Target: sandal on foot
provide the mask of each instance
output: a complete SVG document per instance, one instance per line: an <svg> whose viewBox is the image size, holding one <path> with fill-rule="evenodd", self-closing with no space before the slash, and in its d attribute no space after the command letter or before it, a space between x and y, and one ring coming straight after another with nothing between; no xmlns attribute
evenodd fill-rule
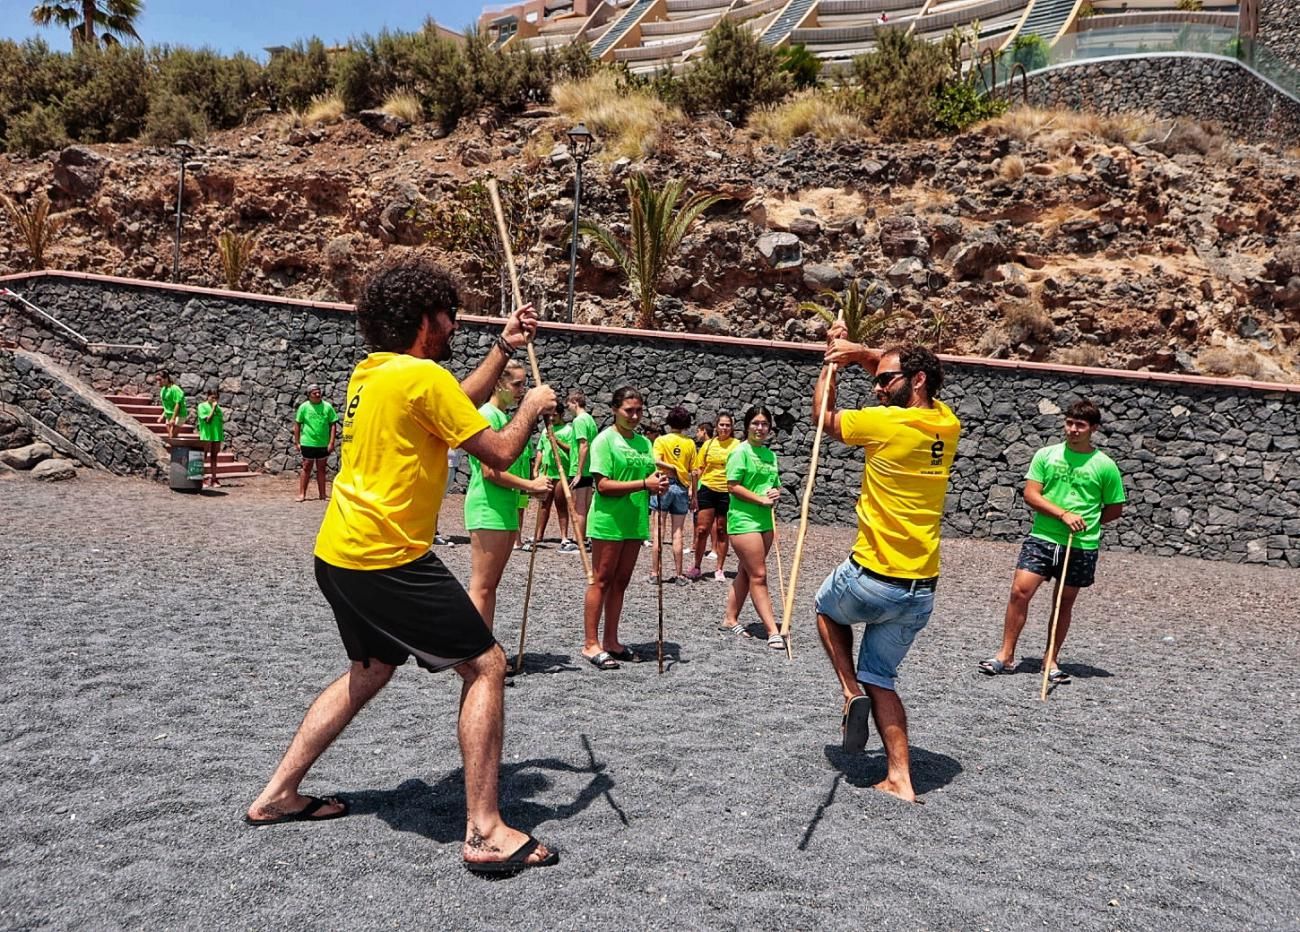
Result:
<svg viewBox="0 0 1300 932"><path fill-rule="evenodd" d="M1016 662L1004 663L996 657L991 657L982 661L978 665L978 669L987 675L993 676L1001 674L1011 674L1017 671L1018 665Z"/></svg>
<svg viewBox="0 0 1300 932"><path fill-rule="evenodd" d="M733 634L740 637L747 638L752 638L745 625L738 622L733 625L728 625L724 623L717 625L717 630L720 632Z"/></svg>
<svg viewBox="0 0 1300 932"><path fill-rule="evenodd" d="M470 872L487 877L509 877L531 868L552 866L559 863L559 853L553 850L543 859L530 862L528 859L541 843L530 835L525 843L504 860L498 860L478 862L463 860L463 864Z"/></svg>
<svg viewBox="0 0 1300 932"><path fill-rule="evenodd" d="M1048 682L1052 684L1062 684L1069 683L1071 679L1070 675L1058 668L1050 670L1048 677Z"/></svg>
<svg viewBox="0 0 1300 932"><path fill-rule="evenodd" d="M607 652L609 656L618 661L630 663L638 663L642 661L642 658L630 648L625 647L619 651L611 651Z"/></svg>
<svg viewBox="0 0 1300 932"><path fill-rule="evenodd" d="M596 655L592 656L583 655L588 661L599 670L612 670L619 669L620 665L608 651L602 651Z"/></svg>
<svg viewBox="0 0 1300 932"><path fill-rule="evenodd" d="M848 753L859 753L865 750L868 738L871 713L871 702L869 696L861 695L851 699L843 718L843 732L842 749Z"/></svg>
<svg viewBox="0 0 1300 932"><path fill-rule="evenodd" d="M349 808L345 801L333 796L325 798L308 796L309 802L301 809L295 812L262 819L253 819L245 813L244 820L250 826L263 826L295 822L318 822L340 818L348 814ZM324 815L315 815L319 810L328 805L342 806L339 811Z"/></svg>
<svg viewBox="0 0 1300 932"><path fill-rule="evenodd" d="M780 651L785 649L785 640L779 633L769 636L767 639L767 646L772 649Z"/></svg>

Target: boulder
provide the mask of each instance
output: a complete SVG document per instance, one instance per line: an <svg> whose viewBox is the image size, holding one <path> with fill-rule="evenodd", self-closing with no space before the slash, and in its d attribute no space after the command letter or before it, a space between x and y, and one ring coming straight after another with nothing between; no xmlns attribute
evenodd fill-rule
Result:
<svg viewBox="0 0 1300 932"><path fill-rule="evenodd" d="M815 292L828 291L840 291L844 286L844 275L833 265L816 263L805 266L803 270L803 281L805 286Z"/></svg>
<svg viewBox="0 0 1300 932"><path fill-rule="evenodd" d="M103 174L112 161L90 149L79 146L71 146L61 151L53 166L53 176L54 186L69 198L80 200L88 198L98 190Z"/></svg>
<svg viewBox="0 0 1300 932"><path fill-rule="evenodd" d="M892 284L898 287L903 287L910 284L919 287L924 287L928 280L928 273L921 259L914 256L909 256L899 260L886 272L886 279Z"/></svg>
<svg viewBox="0 0 1300 932"><path fill-rule="evenodd" d="M765 234L759 237L756 243L757 248L772 269L779 269L797 268L803 264L802 248L799 238L792 233L776 232Z"/></svg>
<svg viewBox="0 0 1300 932"><path fill-rule="evenodd" d="M789 232L805 239L820 236L822 232L822 225L817 220L807 217L798 217L789 223L788 228Z"/></svg>
<svg viewBox="0 0 1300 932"><path fill-rule="evenodd" d="M32 443L33 439L29 430L14 416L0 410L0 450L5 450L25 446Z"/></svg>
<svg viewBox="0 0 1300 932"><path fill-rule="evenodd" d="M408 121L380 110L371 109L360 111L357 115L360 122L367 128L374 132L389 136L395 136L406 130L411 125Z"/></svg>
<svg viewBox="0 0 1300 932"><path fill-rule="evenodd" d="M880 223L879 240L883 254L891 258L913 256L922 257L929 253L929 243L918 220L910 216L885 217Z"/></svg>
<svg viewBox="0 0 1300 932"><path fill-rule="evenodd" d="M36 442L21 447L0 451L0 461L16 469L25 470L31 469L41 462L53 456L53 450L51 446L43 442Z"/></svg>
<svg viewBox="0 0 1300 932"><path fill-rule="evenodd" d="M50 482L60 481L76 478L76 470L71 461L64 459L57 459L51 458L41 462L32 468L30 475L33 479Z"/></svg>
<svg viewBox="0 0 1300 932"><path fill-rule="evenodd" d="M955 277L960 280L976 279L982 277L985 271L1003 262L1007 254L1006 248L1000 237L991 229L977 231L961 243L953 247L945 258L952 265Z"/></svg>

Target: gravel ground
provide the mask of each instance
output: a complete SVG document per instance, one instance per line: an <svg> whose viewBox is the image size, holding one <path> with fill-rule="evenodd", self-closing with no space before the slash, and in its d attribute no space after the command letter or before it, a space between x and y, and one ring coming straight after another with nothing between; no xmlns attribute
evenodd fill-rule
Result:
<svg viewBox="0 0 1300 932"><path fill-rule="evenodd" d="M1298 572L1118 554L1102 557L1100 585L1082 598L1062 666L1076 677L1041 704L1035 674L983 678L973 665L996 646L1015 546L975 541L947 541L936 613L905 664L899 687L911 715L915 780L928 805L911 807L869 789L885 769L876 738L863 756L838 751L839 696L807 610L816 586L852 543L850 528L815 528L810 535L793 663L762 644L716 633L724 586L710 581L664 591L670 668L660 677L653 662L602 674L579 660L582 580L578 557L543 550L525 674L508 692L503 802L507 818L562 850L562 865L498 884L476 879L459 867L464 798L453 724L459 681L407 667L320 762L303 789L347 796L355 815L329 823L250 830L238 818L273 767L308 702L343 666L332 619L310 576L310 546L323 506L293 503L290 483L263 479L201 498L85 472L77 482L48 486L17 478L0 483L0 546L5 614L0 715L0 928L35 928L646 928L1015 929L1056 925L1112 929L1300 929L1296 714ZM647 551L627 599L626 641L652 648L656 615ZM527 561L516 557L501 591L499 634L513 655ZM1051 606L1042 594L1028 635L1038 644ZM439 552L467 580L469 547ZM460 534L460 500L445 504L443 531Z"/></svg>

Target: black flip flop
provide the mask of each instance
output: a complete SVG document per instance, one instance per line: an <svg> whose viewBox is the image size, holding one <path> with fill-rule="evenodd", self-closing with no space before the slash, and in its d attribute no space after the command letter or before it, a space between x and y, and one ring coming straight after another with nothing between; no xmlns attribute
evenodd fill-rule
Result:
<svg viewBox="0 0 1300 932"><path fill-rule="evenodd" d="M620 668L620 665L614 657L607 651L602 651L596 655L592 656L583 655L588 661L599 670L615 670Z"/></svg>
<svg viewBox="0 0 1300 932"><path fill-rule="evenodd" d="M608 652L609 656L616 660L629 663L640 663L642 658L631 649L625 647L623 650L615 652Z"/></svg>
<svg viewBox="0 0 1300 932"><path fill-rule="evenodd" d="M543 860L532 862L527 860L540 844L538 840L530 835L525 843L507 858L503 860L480 862L463 861L464 865L470 872L486 877L499 878L512 876L531 868L552 866L559 863L559 853L553 849Z"/></svg>
<svg viewBox="0 0 1300 932"><path fill-rule="evenodd" d="M871 702L868 696L863 695L852 698L843 719L843 733L842 748L846 753L859 753L864 751L870 732Z"/></svg>
<svg viewBox="0 0 1300 932"><path fill-rule="evenodd" d="M1069 674L1058 668L1050 671L1048 677L1049 684L1065 684L1071 682L1071 678Z"/></svg>
<svg viewBox="0 0 1300 932"><path fill-rule="evenodd" d="M348 814L349 808L345 801L333 796L325 798L310 796L308 804L298 811L267 819L253 819L246 814L243 819L248 825L257 827L296 822L320 822L340 818ZM318 816L314 814L327 805L341 805L342 807L338 812L326 815Z"/></svg>

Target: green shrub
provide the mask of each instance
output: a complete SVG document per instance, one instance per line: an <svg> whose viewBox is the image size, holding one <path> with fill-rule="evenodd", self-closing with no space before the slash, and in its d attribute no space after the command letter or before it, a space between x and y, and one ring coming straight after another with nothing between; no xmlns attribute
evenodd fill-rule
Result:
<svg viewBox="0 0 1300 932"><path fill-rule="evenodd" d="M779 50L780 68L789 75L795 88L801 90L816 87L819 83L822 61L801 43L788 46L784 46Z"/></svg>
<svg viewBox="0 0 1300 932"><path fill-rule="evenodd" d="M120 142L135 138L142 131L149 110L152 75L145 51L139 46L108 45L102 48L79 42L69 57L69 83L63 94L60 109L69 137L81 142Z"/></svg>
<svg viewBox="0 0 1300 932"><path fill-rule="evenodd" d="M865 119L885 138L904 138L931 135L935 130L936 95L953 75L950 54L944 47L912 36L902 29L893 28L877 32L877 49L853 59L854 86L851 97Z"/></svg>
<svg viewBox="0 0 1300 932"><path fill-rule="evenodd" d="M266 67L263 78L263 89L271 109L300 109L306 106L312 99L330 91L330 66L323 42L314 37L305 44L299 40L293 47L273 57Z"/></svg>
<svg viewBox="0 0 1300 932"><path fill-rule="evenodd" d="M354 113L373 107L377 99L373 89L374 71L370 58L363 51L351 50L336 57L332 63L332 85L334 92L343 103L346 111Z"/></svg>
<svg viewBox="0 0 1300 932"><path fill-rule="evenodd" d="M58 106L37 104L28 111L14 116L9 120L4 141L6 150L17 152L33 158L47 151L67 146L69 139Z"/></svg>
<svg viewBox="0 0 1300 932"><path fill-rule="evenodd" d="M154 66L157 72L159 87L190 100L197 106L210 128L223 129L240 125L254 103L262 82L262 65L242 53L228 58L209 48L191 49L163 46L153 50Z"/></svg>
<svg viewBox="0 0 1300 932"><path fill-rule="evenodd" d="M206 136L207 127L202 116L191 100L166 90L159 90L151 101L142 141L150 145L165 146L184 138L199 140Z"/></svg>
<svg viewBox="0 0 1300 932"><path fill-rule="evenodd" d="M760 42L758 36L725 18L708 32L705 52L700 61L687 72L681 83L681 104L690 111L732 111L736 123L744 123L755 108L778 103L790 94L793 84L791 76L781 69L781 60L775 51Z"/></svg>
<svg viewBox="0 0 1300 932"><path fill-rule="evenodd" d="M1007 101L996 97L983 95L970 81L954 80L942 86L935 94L933 106L935 125L943 133L957 133L980 121L1002 115L1008 108Z"/></svg>
<svg viewBox="0 0 1300 932"><path fill-rule="evenodd" d="M1031 72L1045 68L1049 61L1049 46L1043 38L1035 34L1017 36L1013 41L1008 54L1004 56L1004 66L1008 71L1017 63L1023 65L1026 71Z"/></svg>

